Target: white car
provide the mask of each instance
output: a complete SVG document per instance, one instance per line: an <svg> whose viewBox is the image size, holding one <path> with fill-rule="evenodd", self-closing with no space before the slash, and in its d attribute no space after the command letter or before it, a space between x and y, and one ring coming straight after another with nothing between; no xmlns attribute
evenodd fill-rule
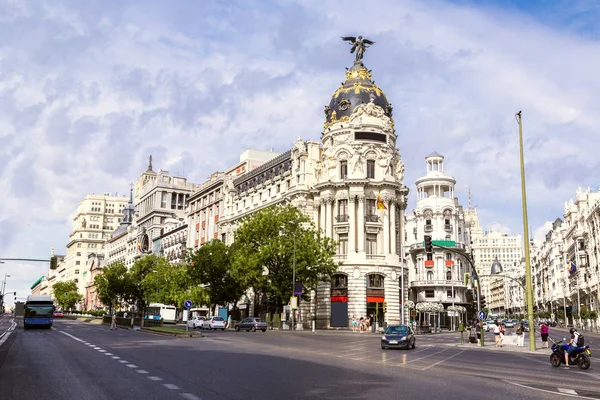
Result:
<svg viewBox="0 0 600 400"><path fill-rule="evenodd" d="M205 320L205 317L203 316L195 316L187 321L187 327L190 328L194 329L198 328L202 328Z"/></svg>
<svg viewBox="0 0 600 400"><path fill-rule="evenodd" d="M225 330L226 324L226 322L222 317L218 316L211 316L213 317L208 317L203 323L202 328L205 329L211 329L209 330L218 329Z"/></svg>

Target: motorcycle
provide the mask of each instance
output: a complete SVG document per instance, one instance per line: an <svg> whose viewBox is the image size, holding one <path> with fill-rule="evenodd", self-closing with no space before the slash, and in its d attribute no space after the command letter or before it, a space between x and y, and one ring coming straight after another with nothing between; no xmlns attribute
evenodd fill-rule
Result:
<svg viewBox="0 0 600 400"><path fill-rule="evenodd" d="M585 346L576 348L569 356L569 365L576 365L581 369L586 370L590 368L591 364L591 352L589 346L585 344ZM548 339L553 343L551 347L552 353L550 356L550 362L553 367L560 367L561 364L565 363L565 355L569 347L569 343L563 343L567 340L564 337L562 341L557 342L548 337Z"/></svg>

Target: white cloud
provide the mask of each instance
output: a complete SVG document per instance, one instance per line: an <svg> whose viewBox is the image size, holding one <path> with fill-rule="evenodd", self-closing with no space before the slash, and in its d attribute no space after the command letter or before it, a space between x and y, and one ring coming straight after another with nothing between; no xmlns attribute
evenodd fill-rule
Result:
<svg viewBox="0 0 600 400"><path fill-rule="evenodd" d="M253 8L245 3L169 4L156 3L107 5L85 2L75 4L6 2L0 8L0 139L0 190L5 194L0 212L0 257L47 257L52 246L63 253L77 203L89 192L126 192L129 184L146 168L147 155L153 154L155 169L184 170L190 180L198 182L236 162L240 153L248 147L286 151L298 137L319 140L324 107L354 59L338 36L362 33L377 43L366 53L365 62L394 105L398 144L407 167L407 186L425 173L424 156L435 150L446 156L446 170L457 178L461 203L465 204L469 186L485 227L508 233L522 232L517 125L513 113L523 110L530 225L539 226L562 215L562 206L578 185L598 187L596 150L600 142L594 128L600 124L599 98L600 78L595 69L600 60L600 45L581 34L582 24L549 24L583 10L544 9L545 19L519 14L515 10L453 4L449 2L387 1L373 3L350 1L343 7L315 1L259 3ZM26 293L42 267L37 264L28 272L29 284L22 283L19 290Z"/></svg>

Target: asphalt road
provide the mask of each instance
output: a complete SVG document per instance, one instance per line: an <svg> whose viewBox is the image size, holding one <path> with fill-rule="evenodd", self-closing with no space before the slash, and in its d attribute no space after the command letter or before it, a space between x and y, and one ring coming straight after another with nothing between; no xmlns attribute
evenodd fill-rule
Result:
<svg viewBox="0 0 600 400"><path fill-rule="evenodd" d="M465 345L457 346L456 334L417 337L417 348L413 350L381 350L379 344L380 335L327 332L206 332L206 338L190 339L166 337L129 330L111 331L105 326L65 320L56 322L53 330L15 330L0 348L0 393L3 399L162 399L262 399L442 399L447 400L471 398L500 399L564 399L566 395L600 399L600 364L587 371L554 369L550 366L547 353L529 353Z"/></svg>

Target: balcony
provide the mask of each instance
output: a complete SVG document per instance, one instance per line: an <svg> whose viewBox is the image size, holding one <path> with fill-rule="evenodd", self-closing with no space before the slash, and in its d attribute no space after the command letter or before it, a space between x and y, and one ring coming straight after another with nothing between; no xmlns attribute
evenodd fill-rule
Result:
<svg viewBox="0 0 600 400"><path fill-rule="evenodd" d="M341 262L345 261L347 258L347 254L338 254L333 256L334 261Z"/></svg>
<svg viewBox="0 0 600 400"><path fill-rule="evenodd" d="M341 223L347 223L349 220L349 216L347 215L339 215L335 217L336 221L336 222Z"/></svg>
<svg viewBox="0 0 600 400"><path fill-rule="evenodd" d="M428 233L433 232L433 226L431 225L425 225L424 230L425 233Z"/></svg>
<svg viewBox="0 0 600 400"><path fill-rule="evenodd" d="M432 287L439 286L453 286L456 288L466 287L462 281L454 281L454 283L450 280L422 280L420 281L412 281L411 280L410 285L414 287L419 286L428 286Z"/></svg>
<svg viewBox="0 0 600 400"><path fill-rule="evenodd" d="M447 232L452 232L453 228L451 224L445 224L444 226L444 230Z"/></svg>
<svg viewBox="0 0 600 400"><path fill-rule="evenodd" d="M366 257L368 259L381 260L385 260L385 255L367 254Z"/></svg>
<svg viewBox="0 0 600 400"><path fill-rule="evenodd" d="M365 221L368 222L373 222L375 223L379 222L379 217L377 215L373 214L369 214L365 216Z"/></svg>

